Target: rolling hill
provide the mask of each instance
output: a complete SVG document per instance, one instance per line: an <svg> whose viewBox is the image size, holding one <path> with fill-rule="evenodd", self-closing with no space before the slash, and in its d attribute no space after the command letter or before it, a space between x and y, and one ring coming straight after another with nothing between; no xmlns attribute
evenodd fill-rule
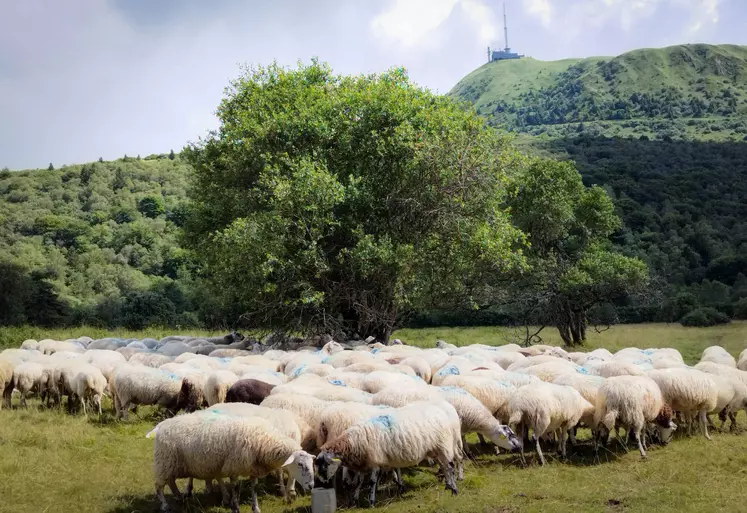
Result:
<svg viewBox="0 0 747 513"><path fill-rule="evenodd" d="M700 44L636 50L616 57L595 57L547 62L530 59L499 61L485 64L462 79L448 94L452 97L468 101L496 127L527 134L563 137L582 131L614 137L644 137L666 139L739 141L747 139L747 47L730 45L704 45Z"/></svg>

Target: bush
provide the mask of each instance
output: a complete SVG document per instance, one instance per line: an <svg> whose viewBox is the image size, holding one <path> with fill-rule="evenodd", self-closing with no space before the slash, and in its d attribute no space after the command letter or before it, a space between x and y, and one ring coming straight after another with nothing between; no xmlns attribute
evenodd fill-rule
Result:
<svg viewBox="0 0 747 513"><path fill-rule="evenodd" d="M737 319L747 320L747 298L742 298L734 304L734 311L733 316Z"/></svg>
<svg viewBox="0 0 747 513"><path fill-rule="evenodd" d="M680 319L679 323L684 326L691 327L706 327L729 323L730 321L728 316L712 308L707 307L703 307L692 311Z"/></svg>

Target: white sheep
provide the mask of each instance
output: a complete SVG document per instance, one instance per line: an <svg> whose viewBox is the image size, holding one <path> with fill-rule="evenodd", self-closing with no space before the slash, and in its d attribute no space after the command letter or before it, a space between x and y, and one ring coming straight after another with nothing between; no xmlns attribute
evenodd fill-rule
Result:
<svg viewBox="0 0 747 513"><path fill-rule="evenodd" d="M545 362L516 370L516 372L533 375L545 382L553 382L558 376L577 373L576 371L580 368L579 366L570 361L566 360L557 359L557 361L551 362Z"/></svg>
<svg viewBox="0 0 747 513"><path fill-rule="evenodd" d="M292 412L308 424L312 432L318 433L320 424L320 416L322 411L333 402L320 399L313 396L294 394L272 394L264 399L260 405L264 407L285 410ZM312 451L316 449L315 439L313 445L306 449Z"/></svg>
<svg viewBox="0 0 747 513"><path fill-rule="evenodd" d="M156 495L161 505L161 511L169 511L169 507L162 490L167 483L174 495L181 495L176 485L176 478L194 478L207 480L229 478L232 486L230 503L232 512L239 513L237 480L240 476L249 478L252 497L252 512L260 513L255 488L256 480L283 467L288 467L292 477L307 490L313 488L313 457L301 449L298 442L282 434L268 421L259 417L244 417L205 411L182 415L160 422L146 437L154 438L153 467Z"/></svg>
<svg viewBox="0 0 747 513"><path fill-rule="evenodd" d="M118 366L113 373L110 388L114 401L114 408L118 417L127 418L130 405L158 405L168 409L177 409L179 405L179 399L182 386L182 378L175 374L166 372L158 369L140 365L134 365L127 363Z"/></svg>
<svg viewBox="0 0 747 513"><path fill-rule="evenodd" d="M665 402L671 406L674 411L682 413L688 423L688 434L691 434L692 420L697 415L700 421L702 431L706 439L710 440L707 427L707 414L716 407L718 400L718 390L716 385L707 373L694 369L660 369L647 372L648 376L656 382L662 393Z"/></svg>
<svg viewBox="0 0 747 513"><path fill-rule="evenodd" d="M338 437L324 444L315 464L323 481L329 481L339 467L343 465L358 472L372 470L369 503L374 505L376 486L380 469L398 469L417 465L428 457L435 458L440 464L445 477L446 488L456 494L457 490L453 464L462 452L459 417L453 407L444 401L415 402L386 414L357 423L346 430Z"/></svg>
<svg viewBox="0 0 747 513"><path fill-rule="evenodd" d="M509 399L516 391L517 387L510 382L500 381L484 377L454 375L456 376L449 376L443 381L442 386L452 386L459 387L467 391L484 405L494 417L507 423L508 417L508 413L506 409Z"/></svg>
<svg viewBox="0 0 747 513"><path fill-rule="evenodd" d="M374 394L382 390L391 386L404 387L418 387L427 385L423 380L415 376L410 376L396 372L374 371L365 376L363 384L363 391Z"/></svg>
<svg viewBox="0 0 747 513"><path fill-rule="evenodd" d="M747 348L740 353L737 365L738 370L747 371Z"/></svg>
<svg viewBox="0 0 747 513"><path fill-rule="evenodd" d="M416 375L426 383L430 383L432 374L431 366L427 360L421 356L417 355L411 355L400 361L399 364L410 367Z"/></svg>
<svg viewBox="0 0 747 513"><path fill-rule="evenodd" d="M173 361L172 357L157 353L138 352L132 355L127 361L132 364L137 364L148 367L157 368L166 363Z"/></svg>
<svg viewBox="0 0 747 513"><path fill-rule="evenodd" d="M239 379L236 374L228 370L217 370L209 374L204 387L204 397L209 406L219 403L225 402L226 395L230 387Z"/></svg>
<svg viewBox="0 0 747 513"><path fill-rule="evenodd" d="M0 394L6 407L10 408L13 388L14 388L13 384L14 364L4 358L0 358ZM0 409L2 408L2 404L0 404Z"/></svg>
<svg viewBox="0 0 747 513"><path fill-rule="evenodd" d="M84 415L87 415L86 406L86 402L90 400L98 410L99 416L102 413L101 400L107 385L107 381L103 373L97 367L91 366L80 366L77 373L74 376L71 385L72 389L81 402Z"/></svg>
<svg viewBox="0 0 747 513"><path fill-rule="evenodd" d="M614 360L612 361L591 361L586 363L583 368L590 374L607 378L615 376L627 375L640 376L645 375L646 370L637 364L622 360ZM651 365L649 368L653 368Z"/></svg>
<svg viewBox="0 0 747 513"><path fill-rule="evenodd" d="M27 405L26 398L28 394L34 392L41 393L41 385L44 372L44 368L41 364L29 361L18 364L13 370L13 381L15 388L20 392L20 405L24 407Z"/></svg>
<svg viewBox="0 0 747 513"><path fill-rule="evenodd" d="M23 341L20 347L21 349L25 349L38 350L39 344L39 342L33 339L28 339Z"/></svg>
<svg viewBox="0 0 747 513"><path fill-rule="evenodd" d="M545 460L540 447L540 439L543 435L557 431L561 456L566 457L566 434L582 420L590 426L593 421L594 406L587 401L574 388L543 382L522 386L509 400L508 409L510 413L509 426L518 433L526 433L528 429L532 429L537 451L541 464L545 465Z"/></svg>
<svg viewBox="0 0 747 513"><path fill-rule="evenodd" d="M727 418L731 421L731 430L736 429L736 413L743 408L747 412L747 386L739 379L735 375L726 374L708 374L717 386L718 394L717 405L708 413L718 413L721 420L725 423ZM713 425L709 417L709 424Z"/></svg>
<svg viewBox="0 0 747 513"><path fill-rule="evenodd" d="M712 362L736 368L737 364L736 359L721 346L710 346L704 350L701 356L700 362Z"/></svg>
<svg viewBox="0 0 747 513"><path fill-rule="evenodd" d="M308 424L299 417L290 411L274 409L246 403L218 403L205 410L225 414L246 417L259 417L268 421L281 433L299 443L302 448L312 446L317 434L312 432ZM279 468L278 475L282 496L283 495L288 503L295 497L295 481L292 475L288 478L287 485L284 481L283 471Z"/></svg>
<svg viewBox="0 0 747 513"><path fill-rule="evenodd" d="M677 427L672 421L672 410L665 402L657 383L648 377L623 375L611 377L605 380L598 392L596 403L596 410L594 419L595 439L595 449L597 440L605 436L604 430L617 433L618 424L624 426L627 430L632 430L642 458L646 457L644 436L643 431L647 424L654 423L659 431L659 436L662 442L666 443L670 440L672 432Z"/></svg>

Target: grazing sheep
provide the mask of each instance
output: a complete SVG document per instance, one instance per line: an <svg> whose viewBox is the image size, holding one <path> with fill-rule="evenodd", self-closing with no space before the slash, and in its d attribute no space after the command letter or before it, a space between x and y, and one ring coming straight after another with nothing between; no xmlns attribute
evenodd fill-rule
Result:
<svg viewBox="0 0 747 513"><path fill-rule="evenodd" d="M33 339L28 339L23 341L20 347L21 349L38 350L39 344L39 342Z"/></svg>
<svg viewBox="0 0 747 513"><path fill-rule="evenodd" d="M249 403L255 405L259 405L265 398L269 396L271 392L276 386L256 379L241 379L232 384L226 394L226 398L225 402L230 403Z"/></svg>
<svg viewBox="0 0 747 513"><path fill-rule="evenodd" d="M588 401L592 404L595 404L598 391L606 379L600 376L575 372L568 374L561 374L553 380L553 384L570 386L575 389Z"/></svg>
<svg viewBox="0 0 747 513"><path fill-rule="evenodd" d="M204 396L209 406L219 403L226 402L226 395L231 386L238 380L238 376L233 372L226 370L217 370L219 371L214 371L209 375L205 384L204 392Z"/></svg>
<svg viewBox="0 0 747 513"><path fill-rule="evenodd" d="M747 371L747 349L746 349L741 352L738 360L737 367L738 369L743 371Z"/></svg>
<svg viewBox="0 0 747 513"><path fill-rule="evenodd" d="M400 365L407 366L411 368L416 375L426 383L430 383L431 381L432 371L429 362L424 358L418 355L411 355L413 356L408 356L399 362Z"/></svg>
<svg viewBox="0 0 747 513"><path fill-rule="evenodd" d="M32 362L24 362L17 365L13 371L13 380L15 388L20 392L20 405L24 407L27 406L26 399L27 394L34 392L40 393L42 378L44 372L44 368L41 364Z"/></svg>
<svg viewBox="0 0 747 513"><path fill-rule="evenodd" d="M316 443L317 447L321 447L330 440L333 440L343 433L349 427L362 420L393 412L395 409L384 405L374 405L359 403L334 402L326 406L320 413L320 420Z"/></svg>
<svg viewBox="0 0 747 513"><path fill-rule="evenodd" d="M738 379L747 385L747 372L738 369L730 366L711 362L700 362L693 367L696 369L707 373L710 375L714 374L719 375L729 375Z"/></svg>
<svg viewBox="0 0 747 513"><path fill-rule="evenodd" d="M210 374L207 372L197 370L197 372L187 374L182 377L182 382L180 392L177 401L178 407L182 408L187 412L192 412L204 406L208 406L205 396L205 387Z"/></svg>
<svg viewBox="0 0 747 513"><path fill-rule="evenodd" d="M210 407L205 411L243 417L259 417L268 421L281 433L299 443L302 448L309 445L312 440L316 437L316 433L312 433L308 425L301 419L290 411L273 409L246 403L219 403ZM291 475L285 484L283 472L280 468L277 472L282 495L289 504L296 495L295 488L295 481Z"/></svg>
<svg viewBox="0 0 747 513"><path fill-rule="evenodd" d="M279 361L270 359L262 355L250 355L248 356L240 356L233 359L233 363L251 365L265 368L270 371L275 372L280 372L281 364Z"/></svg>
<svg viewBox="0 0 747 513"><path fill-rule="evenodd" d="M557 359L555 362L545 362L516 370L516 372L533 375L545 382L552 382L558 377L562 375L574 374L580 367L570 361Z"/></svg>
<svg viewBox="0 0 747 513"><path fill-rule="evenodd" d="M14 387L13 384L14 366L10 361L0 358L0 394L2 397L6 407L10 408L12 393ZM2 404L0 404L0 408L2 408Z"/></svg>
<svg viewBox="0 0 747 513"><path fill-rule="evenodd" d="M613 361L599 361L589 362L582 368L586 369L589 374L596 375L606 378L617 376L626 375L641 376L645 375L645 370L635 363L619 360L615 360Z"/></svg>
<svg viewBox="0 0 747 513"><path fill-rule="evenodd" d="M721 346L710 346L704 350L701 356L700 362L711 362L729 366L729 367L737 368L737 362L734 357L730 354Z"/></svg>
<svg viewBox="0 0 747 513"><path fill-rule="evenodd" d="M104 350L88 350L82 355L81 359L98 368L104 375L106 377L110 376L116 366L127 361L124 355L116 351Z"/></svg>
<svg viewBox="0 0 747 513"><path fill-rule="evenodd" d="M736 430L736 415L739 410L744 409L747 411L747 386L737 377L733 375L724 373L725 374L708 374L717 386L718 394L717 405L708 413L717 413L724 424L728 418L731 422L730 430ZM709 424L713 425L709 418Z"/></svg>
<svg viewBox="0 0 747 513"><path fill-rule="evenodd" d="M380 469L398 469L417 465L427 458L435 458L440 464L445 478L446 488L456 495L457 489L453 468L455 459L461 456L462 448L459 417L452 406L444 401L415 402L386 414L357 423L346 430L338 437L326 443L315 461L321 480L329 481L339 467L343 465L358 472L372 470L369 503L374 505L376 488Z"/></svg>
<svg viewBox="0 0 747 513"><path fill-rule="evenodd" d="M682 413L688 423L688 435L691 434L692 420L696 414L699 418L702 431L706 439L710 440L707 427L707 414L716 407L718 400L718 390L716 385L707 373L694 369L681 369L661 369L650 371L647 375L656 382L662 393L665 402L671 406L674 411Z"/></svg>
<svg viewBox="0 0 747 513"><path fill-rule="evenodd" d="M443 382L442 386L453 386L462 388L468 392L482 403L490 412L495 417L505 422L508 420L508 413L506 409L509 399L516 391L517 387L511 383L498 381L488 378L473 376L449 376Z"/></svg>
<svg viewBox="0 0 747 513"><path fill-rule="evenodd" d="M508 409L510 413L509 426L517 432L526 434L528 429L532 429L537 451L541 464L545 465L545 460L540 447L540 439L543 435L557 431L561 456L566 457L566 433L584 419L589 426L593 421L594 406L587 401L574 388L543 382L522 386L509 400Z"/></svg>
<svg viewBox="0 0 747 513"><path fill-rule="evenodd" d="M659 438L664 443L668 442L676 426L672 421L672 410L666 403L659 387L652 379L642 376L631 376L616 376L606 379L600 388L597 397L594 421L595 431L595 444L602 437L606 437L602 430L617 433L617 426L622 425L627 430L632 430L642 458L646 458L646 446L643 431L647 424L654 423L659 431Z"/></svg>
<svg viewBox="0 0 747 513"><path fill-rule="evenodd" d="M273 393L262 402L260 406L270 408L286 410L292 412L306 422L314 433L318 433L320 424L320 417L322 410L333 402L323 400L309 395L291 394L277 394ZM315 439L314 445L306 450L315 451Z"/></svg>
<svg viewBox="0 0 747 513"><path fill-rule="evenodd" d="M127 418L130 405L157 405L173 411L180 407L179 402L183 379L175 374L141 365L133 365L128 363L118 366L112 375L110 386L114 401L114 408L118 417Z"/></svg>
<svg viewBox="0 0 747 513"><path fill-rule="evenodd" d="M529 356L510 365L506 369L507 371L516 372L522 369L548 362L553 363L563 362L567 364L572 363L555 356L540 354L535 356Z"/></svg>
<svg viewBox="0 0 747 513"><path fill-rule="evenodd" d="M107 385L107 381L102 372L96 367L90 367L86 368L81 368L74 377L72 383L72 389L81 402L84 415L87 415L86 406L86 401L90 400L94 406L98 409L98 414L102 415L101 399Z"/></svg>
<svg viewBox="0 0 747 513"><path fill-rule="evenodd" d="M157 368L174 360L170 357L162 354L154 353L139 352L130 356L128 360L129 364L137 364L148 367Z"/></svg>
<svg viewBox="0 0 747 513"><path fill-rule="evenodd" d="M427 384L420 378L395 372L379 371L374 371L365 376L363 384L363 391L374 394L382 390L391 386L406 387L412 387L427 386Z"/></svg>
<svg viewBox="0 0 747 513"><path fill-rule="evenodd" d="M154 439L153 470L156 493L163 513L170 509L163 493L164 486L168 484L173 494L180 495L176 482L176 478L218 479L229 478L232 485L230 503L232 513L239 513L237 478L243 476L249 479L252 498L252 512L259 513L255 484L257 479L284 467L288 467L292 477L300 482L305 490L313 488L313 457L302 450L298 442L284 435L274 427L271 422L259 417L246 417L221 414L213 411L181 415L162 422L145 436Z"/></svg>

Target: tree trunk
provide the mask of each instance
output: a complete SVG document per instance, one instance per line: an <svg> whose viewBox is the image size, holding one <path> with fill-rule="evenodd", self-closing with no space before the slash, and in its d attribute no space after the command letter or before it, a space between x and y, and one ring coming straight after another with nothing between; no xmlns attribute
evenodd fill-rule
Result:
<svg viewBox="0 0 747 513"><path fill-rule="evenodd" d="M559 314L557 319L556 326L559 332L561 338L566 346L571 347L582 345L586 338L586 325L585 316L582 311L574 312L569 309L563 309Z"/></svg>

